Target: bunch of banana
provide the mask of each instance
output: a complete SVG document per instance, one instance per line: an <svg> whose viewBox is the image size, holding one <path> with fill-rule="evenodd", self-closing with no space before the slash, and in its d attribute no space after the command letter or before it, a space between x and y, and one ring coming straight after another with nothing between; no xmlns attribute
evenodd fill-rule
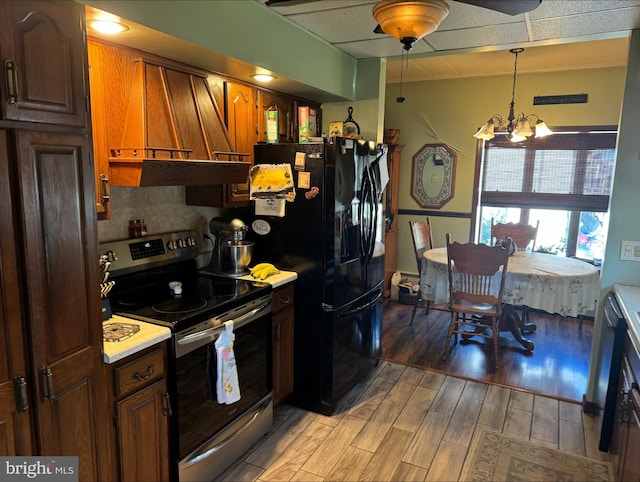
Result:
<svg viewBox="0 0 640 482"><path fill-rule="evenodd" d="M251 269L251 274L254 278L264 280L268 277L272 275L280 273L280 272L273 264L269 263L259 263Z"/></svg>

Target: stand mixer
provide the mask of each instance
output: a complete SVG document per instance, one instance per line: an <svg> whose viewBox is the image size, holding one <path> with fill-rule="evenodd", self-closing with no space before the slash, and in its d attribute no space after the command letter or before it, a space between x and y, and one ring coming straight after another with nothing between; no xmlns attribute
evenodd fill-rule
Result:
<svg viewBox="0 0 640 482"><path fill-rule="evenodd" d="M210 231L215 238L214 251L210 267L213 272L228 276L243 276L249 273L248 266L251 260L253 252L254 242L245 240L246 233L248 229L244 222L237 218L230 221L224 218L215 217L209 223Z"/></svg>

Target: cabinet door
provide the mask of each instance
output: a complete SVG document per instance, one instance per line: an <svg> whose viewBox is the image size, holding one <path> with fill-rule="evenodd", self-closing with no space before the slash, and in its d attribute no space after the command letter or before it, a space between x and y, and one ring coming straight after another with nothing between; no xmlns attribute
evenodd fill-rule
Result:
<svg viewBox="0 0 640 482"><path fill-rule="evenodd" d="M630 391L629 398L628 432L626 446L626 453L624 459L624 463L618 480L640 482L640 459L637 455L638 447L640 447L640 393L636 386Z"/></svg>
<svg viewBox="0 0 640 482"><path fill-rule="evenodd" d="M274 110L278 112L278 142L295 142L296 137L294 137L295 113L294 114L295 104L292 98L284 94L261 90L259 93L259 104L260 108L259 117L259 124L260 128L259 133L259 141L263 142L267 142L266 123L266 111L272 111Z"/></svg>
<svg viewBox="0 0 640 482"><path fill-rule="evenodd" d="M166 388L166 380L162 379L118 403L117 410L119 425L119 437L121 468L121 478L123 482L132 481L164 481L169 480L170 461L169 446L169 420L167 407Z"/></svg>
<svg viewBox="0 0 640 482"><path fill-rule="evenodd" d="M0 47L5 78L2 82L5 91L2 96L3 113L5 119L86 127L87 107L85 93L84 6L73 2L5 1L0 3Z"/></svg>
<svg viewBox="0 0 640 482"><path fill-rule="evenodd" d="M27 388L32 381L27 371L25 353L25 340L23 335L26 331L22 309L16 234L13 229L16 225L14 213L15 208L10 181L9 158L12 154L8 149L6 131L0 130L0 204L3 208L0 212L0 456L31 455L33 451L31 440L31 416L32 410L28 402ZM23 391L24 401L19 407L15 394L22 380L24 380Z"/></svg>
<svg viewBox="0 0 640 482"><path fill-rule="evenodd" d="M107 120L113 118L107 113L106 106L110 103L106 101L105 83L98 75L103 64L103 50L101 45L94 42L88 42L87 48L88 54L90 88L91 98L91 112L93 148L93 156L95 164L96 211L100 220L110 219L110 192L108 155L109 149L106 132Z"/></svg>
<svg viewBox="0 0 640 482"><path fill-rule="evenodd" d="M294 313L293 306L273 315L273 398L275 406L279 405L293 390L293 333Z"/></svg>
<svg viewBox="0 0 640 482"><path fill-rule="evenodd" d="M250 154L243 159L254 163L254 146L258 140L257 109L256 91L252 86L231 82L226 82L226 121L234 152ZM226 186L226 206L231 206L237 203L246 204L249 200L249 186L247 182L240 184L233 184Z"/></svg>
<svg viewBox="0 0 640 482"><path fill-rule="evenodd" d="M101 311L98 287L98 263L94 184L88 137L80 135L21 131L16 134L17 171L22 209L23 268L28 285L28 308L31 345L31 364L39 382L34 408L38 422L37 435L40 452L44 455L79 455L79 480L99 480L98 463L99 451L103 449L99 435L105 431L107 420L105 405L105 385L102 370L102 340Z"/></svg>

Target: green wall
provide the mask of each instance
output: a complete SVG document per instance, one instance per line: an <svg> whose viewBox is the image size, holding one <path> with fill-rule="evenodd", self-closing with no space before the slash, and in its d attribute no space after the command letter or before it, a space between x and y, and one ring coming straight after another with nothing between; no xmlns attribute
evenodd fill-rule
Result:
<svg viewBox="0 0 640 482"><path fill-rule="evenodd" d="M400 172L399 209L421 210L410 194L413 155L425 144L443 142L458 150L454 197L438 211L444 213L471 213L476 150L476 140L472 135L493 114L499 114L504 118L508 115L513 75L507 75L405 83L403 93L407 100L402 104L396 103L398 84L388 85L385 104L385 128L400 128L400 144L407 146L403 149ZM625 68L610 68L533 74L518 74L515 100L517 112L538 114L550 126L618 125L625 82ZM431 216L435 246L445 246L445 232L450 232L454 239L468 241L471 220L458 218ZM408 220L420 220L423 216L401 215L398 220L399 230L397 269L403 272L417 273L408 224ZM574 104L533 106L533 96L542 95L577 94L588 93L588 104ZM429 136L424 117L429 119L439 139ZM510 55L505 51L505 62L511 62Z"/></svg>

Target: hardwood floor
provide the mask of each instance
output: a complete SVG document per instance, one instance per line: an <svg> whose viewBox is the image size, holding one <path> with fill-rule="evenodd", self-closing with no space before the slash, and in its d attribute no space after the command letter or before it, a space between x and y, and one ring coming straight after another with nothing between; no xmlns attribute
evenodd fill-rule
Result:
<svg viewBox="0 0 640 482"><path fill-rule="evenodd" d="M544 313L530 312L530 321L537 325L537 331L525 336L535 344L533 352L528 352L515 340L510 332L500 332L500 368L496 371L493 363L491 341L479 337L452 345L446 362L441 360L450 319L450 312L430 310L427 316L424 309L419 307L412 327L408 325L413 306L385 300L383 326L382 359L415 367L420 367L459 377L525 390L572 402L581 402L586 389L591 348L593 320L584 319L581 330L577 319L555 316Z"/></svg>
<svg viewBox="0 0 640 482"><path fill-rule="evenodd" d="M609 454L597 451L600 417L582 413L580 405L521 391L458 378L431 371L383 361L374 373L345 397L335 415L328 417L286 405L276 409L273 430L237 461L217 480L232 481L453 481L458 480L475 430L482 426L547 447L558 449L600 460L609 461Z"/></svg>

